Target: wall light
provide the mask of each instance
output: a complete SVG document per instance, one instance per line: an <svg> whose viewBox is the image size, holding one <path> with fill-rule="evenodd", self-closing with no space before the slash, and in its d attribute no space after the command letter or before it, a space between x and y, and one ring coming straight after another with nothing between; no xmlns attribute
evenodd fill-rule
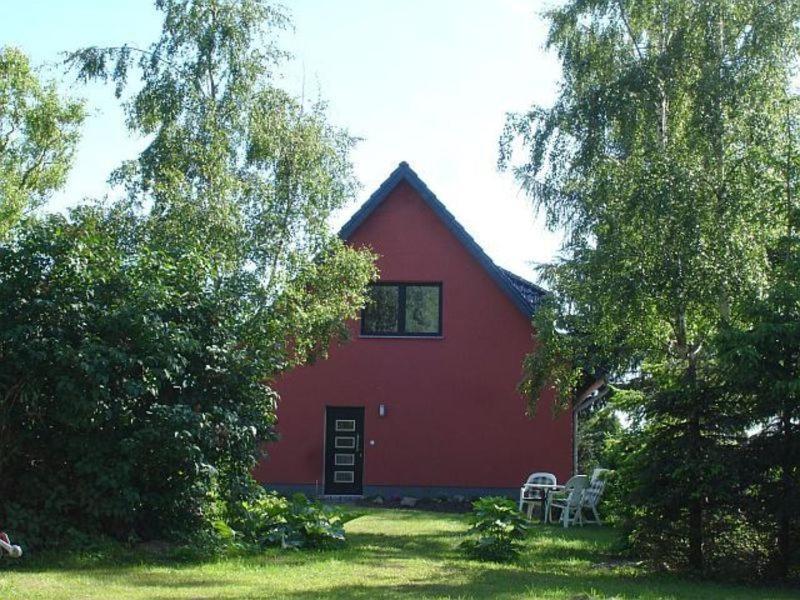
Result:
<svg viewBox="0 0 800 600"><path fill-rule="evenodd" d="M384 404L380 404L379 407L379 416L381 417L385 417L386 415L386 407Z"/></svg>

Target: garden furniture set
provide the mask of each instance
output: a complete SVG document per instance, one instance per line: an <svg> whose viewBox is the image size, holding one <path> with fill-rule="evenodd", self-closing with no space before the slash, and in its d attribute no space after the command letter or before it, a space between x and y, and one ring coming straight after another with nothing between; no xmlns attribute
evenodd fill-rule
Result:
<svg viewBox="0 0 800 600"><path fill-rule="evenodd" d="M597 508L605 487L605 476L607 469L597 468L589 479L587 475L574 475L563 485L558 485L556 476L551 473L541 472L532 473L520 489L519 506L520 511L526 510L528 518L532 519L534 507L538 504L541 508L541 520L545 523L553 522L553 512L558 511L557 522L561 522L565 528L571 525L602 524Z"/></svg>

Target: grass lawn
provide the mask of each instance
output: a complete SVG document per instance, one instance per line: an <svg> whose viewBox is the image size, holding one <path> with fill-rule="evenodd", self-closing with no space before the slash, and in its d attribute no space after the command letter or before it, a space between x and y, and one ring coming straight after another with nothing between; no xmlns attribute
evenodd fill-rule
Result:
<svg viewBox="0 0 800 600"><path fill-rule="evenodd" d="M800 597L799 591L741 587L689 581L673 576L649 573L633 567L606 568L593 566L608 560L614 532L606 529L591 528L563 530L557 527L534 526L521 562L511 565L486 564L463 559L456 548L466 527L462 515L374 509L347 523L348 543L345 549L321 552L280 552L274 549L259 555L178 564L143 553L73 557L42 557L15 564L5 558L0 566L0 599L95 599L166 599L346 598L363 599L396 598L541 598L584 600L596 598L779 599Z"/></svg>

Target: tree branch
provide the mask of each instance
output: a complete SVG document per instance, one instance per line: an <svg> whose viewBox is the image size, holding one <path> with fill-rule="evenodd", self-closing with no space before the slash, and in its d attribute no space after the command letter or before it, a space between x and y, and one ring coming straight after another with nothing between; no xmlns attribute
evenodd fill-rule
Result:
<svg viewBox="0 0 800 600"><path fill-rule="evenodd" d="M641 62L644 62L644 56L637 42L632 30L628 17L622 4L622 0L617 0L617 5L620 15L632 44L635 52Z"/></svg>
<svg viewBox="0 0 800 600"><path fill-rule="evenodd" d="M26 187L29 178L36 170L41 168L49 148L43 148L42 150L31 166L27 169L25 171L20 182L20 188L23 189Z"/></svg>

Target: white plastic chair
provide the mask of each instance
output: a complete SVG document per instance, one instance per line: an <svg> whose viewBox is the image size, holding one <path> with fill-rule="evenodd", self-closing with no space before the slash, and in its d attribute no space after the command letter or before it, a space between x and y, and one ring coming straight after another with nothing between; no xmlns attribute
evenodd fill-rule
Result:
<svg viewBox="0 0 800 600"><path fill-rule="evenodd" d="M552 517L551 513L554 508L561 511L559 518L565 528L572 524L580 523L581 505L583 493L588 485L589 478L585 475L576 475L569 479L565 485L563 492L549 495L546 507L546 522L552 522Z"/></svg>
<svg viewBox="0 0 800 600"><path fill-rule="evenodd" d="M588 486L584 491L582 497L579 512L579 521L581 525L586 524L593 524L602 525L602 523L597 508L603 493L605 485L605 474L609 469L596 468L593 473ZM584 516L587 511L591 511L593 518L587 518Z"/></svg>
<svg viewBox="0 0 800 600"><path fill-rule="evenodd" d="M544 495L541 488L532 487L535 485L550 485L554 486L558 483L555 474L544 472L536 472L531 474L520 489L519 510L523 512L523 505L528 504L527 515L529 519L532 517L533 508L535 503L539 502L543 502Z"/></svg>

